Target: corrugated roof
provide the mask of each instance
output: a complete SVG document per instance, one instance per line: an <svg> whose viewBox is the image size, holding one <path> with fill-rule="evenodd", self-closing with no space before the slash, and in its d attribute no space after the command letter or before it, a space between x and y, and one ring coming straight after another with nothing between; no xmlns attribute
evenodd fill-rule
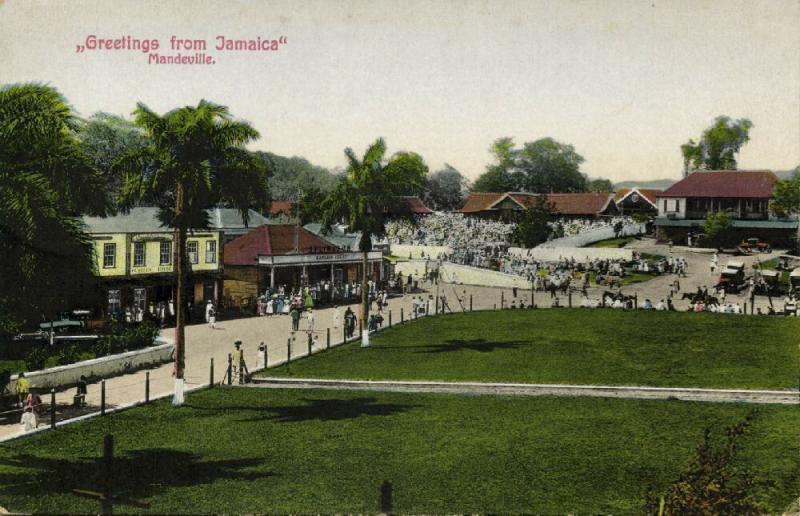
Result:
<svg viewBox="0 0 800 516"><path fill-rule="evenodd" d="M695 171L663 192L658 194L658 198L667 197L720 198L741 198L766 199L771 197L777 178L771 171Z"/></svg>
<svg viewBox="0 0 800 516"><path fill-rule="evenodd" d="M303 228L298 228L291 224L272 224L261 226L225 244L224 253L224 265L256 265L259 256L274 256L291 254L294 250L295 233L297 229L300 254L317 254L325 252L336 252L341 250L327 241Z"/></svg>
<svg viewBox="0 0 800 516"><path fill-rule="evenodd" d="M604 211L613 198L614 194L606 193L584 192L586 193L558 193L546 194L547 200L554 205L557 213L561 215L582 215L593 216ZM473 213L492 210L494 205L507 198L512 199L524 209L535 203L540 194L521 192L510 192L508 193L478 193L470 194L464 206L460 211L464 213Z"/></svg>
<svg viewBox="0 0 800 516"><path fill-rule="evenodd" d="M162 225L157 216L159 208L155 207L137 207L131 209L128 213L105 217L83 217L82 220L86 227L86 231L90 234L135 233L151 233L172 231L172 228ZM214 208L208 210L210 229L219 230L239 230L249 227L255 227L267 223L267 219L253 209L248 211L249 217L248 226L244 224L239 210L226 208Z"/></svg>

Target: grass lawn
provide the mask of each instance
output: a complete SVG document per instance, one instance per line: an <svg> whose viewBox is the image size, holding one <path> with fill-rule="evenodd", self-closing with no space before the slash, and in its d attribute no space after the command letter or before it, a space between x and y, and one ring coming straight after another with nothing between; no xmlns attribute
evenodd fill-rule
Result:
<svg viewBox="0 0 800 516"><path fill-rule="evenodd" d="M606 309L575 309L489 311L433 317L387 330L371 338L371 348L361 349L357 341L290 364L265 371L264 375L324 378L385 379L666 386L692 387L796 389L798 385L800 320L793 318L752 317L705 313L699 314L671 312L629 312Z"/></svg>
<svg viewBox="0 0 800 516"><path fill-rule="evenodd" d="M191 394L180 410L164 402L80 423L0 446L0 505L15 512L98 513L99 502L74 495L72 489L100 489L99 463L104 433L114 434L116 459L113 479L117 494L149 502L152 513L378 513L380 485L385 479L393 482L393 509L399 513L640 513L644 492L651 486L661 493L680 475L708 426L719 439L724 428L741 420L754 407L745 405L579 398L537 398L223 388ZM800 414L796 407L764 406L742 443L739 461L762 480L771 479L772 488L760 483L755 491L767 512L780 513L800 490L799 438ZM117 513L140 511L132 506L118 505Z"/></svg>

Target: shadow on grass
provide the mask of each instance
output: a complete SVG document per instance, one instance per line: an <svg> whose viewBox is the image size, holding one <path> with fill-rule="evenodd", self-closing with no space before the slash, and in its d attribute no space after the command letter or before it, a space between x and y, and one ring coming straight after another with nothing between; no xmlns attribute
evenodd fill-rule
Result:
<svg viewBox="0 0 800 516"><path fill-rule="evenodd" d="M245 413L253 417L238 419L243 422L273 421L284 423L311 421L337 421L360 418L366 416L386 416L405 412L418 406L409 404L378 403L376 398L353 398L349 399L301 399L302 404L287 406L230 405L194 406L190 407L198 412L191 417L216 417L223 412L233 416L237 412Z"/></svg>
<svg viewBox="0 0 800 516"><path fill-rule="evenodd" d="M201 456L187 452L168 449L155 448L125 452L114 458L110 483L114 495L133 498L146 498L158 495L172 488L211 483L221 479L254 480L274 476L273 472L242 471L247 468L255 468L262 464L262 459L240 459L204 461ZM87 457L72 459L51 458L32 455L20 455L0 462L0 495L23 496L38 496L71 494L75 488L101 492L106 480L101 457ZM11 472L10 468L22 470Z"/></svg>
<svg viewBox="0 0 800 516"><path fill-rule="evenodd" d="M484 339L475 339L471 340L451 340L441 344L398 346L375 346L371 349L379 350L386 349L395 350L414 349L416 353L444 353L457 352L465 350L486 353L492 352L496 350L513 349L517 349L530 344L530 342L522 341L488 341Z"/></svg>

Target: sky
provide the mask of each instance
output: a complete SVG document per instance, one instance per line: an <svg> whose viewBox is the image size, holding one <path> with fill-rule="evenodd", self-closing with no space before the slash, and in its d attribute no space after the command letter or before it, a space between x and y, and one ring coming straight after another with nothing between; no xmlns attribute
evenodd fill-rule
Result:
<svg viewBox="0 0 800 516"><path fill-rule="evenodd" d="M0 84L36 81L55 86L82 117L101 110L128 117L139 101L160 113L204 99L227 105L234 116L249 121L262 135L250 148L301 157L328 168L345 166L343 150L348 146L360 153L378 137L385 137L390 153L403 150L420 153L433 172L448 163L474 180L492 159L488 149L496 138L510 136L520 145L546 136L571 145L586 159L581 170L593 177L642 181L681 176L683 164L678 146L696 137L720 115L749 119L755 124L739 158L739 169L790 170L800 162L800 0L549 1L413 0L331 1L68 1L0 0ZM121 50L77 50L90 36L111 39L127 37L158 40L162 57L179 53L170 48L171 37L204 40L212 65L150 65L150 52ZM217 36L233 39L287 39L271 51L216 51Z"/></svg>

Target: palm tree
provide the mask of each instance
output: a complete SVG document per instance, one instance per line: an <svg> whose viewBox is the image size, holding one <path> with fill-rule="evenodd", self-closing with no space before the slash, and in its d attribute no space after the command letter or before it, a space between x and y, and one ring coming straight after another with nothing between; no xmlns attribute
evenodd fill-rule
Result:
<svg viewBox="0 0 800 516"><path fill-rule="evenodd" d="M80 123L61 94L52 87L36 84L17 84L0 87L0 256L0 333L12 333L37 322L77 303L90 302L97 291L94 281L94 261L92 245L78 218L81 214L106 215L109 204L100 173L84 152L76 133Z"/></svg>
<svg viewBox="0 0 800 516"><path fill-rule="evenodd" d="M421 188L428 170L422 158L414 153L397 153L389 161L385 159L386 143L380 138L365 151L363 159L359 160L351 148L345 149L348 165L344 175L337 187L322 202L324 227L329 228L333 224L344 221L348 225L349 231L360 232L359 249L363 254L362 267L362 347L369 346L367 319L369 314L368 281L368 254L372 249L372 238L385 236L385 224L389 217L411 218L407 206L399 196Z"/></svg>
<svg viewBox="0 0 800 516"><path fill-rule="evenodd" d="M159 115L140 102L134 112L135 123L143 129L150 139L150 144L127 155L116 164L126 175L120 198L122 208L126 210L137 203L153 203L160 207L159 218L164 225L175 229L174 261L176 282L175 391L174 404L179 405L183 400L185 357L185 294L187 269L186 237L188 230L209 228L207 209L216 206L236 207L247 224L249 208L262 209L267 205L269 196L266 181L266 173L261 162L245 149L244 145L260 136L247 122L233 120L226 107L202 100L196 107L187 106Z"/></svg>

